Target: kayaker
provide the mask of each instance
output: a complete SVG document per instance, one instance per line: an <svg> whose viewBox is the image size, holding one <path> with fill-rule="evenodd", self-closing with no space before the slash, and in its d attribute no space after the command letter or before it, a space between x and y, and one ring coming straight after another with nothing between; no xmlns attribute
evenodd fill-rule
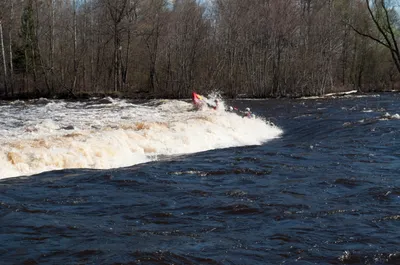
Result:
<svg viewBox="0 0 400 265"><path fill-rule="evenodd" d="M219 104L218 99L215 99L214 101L215 105L214 104L213 108L215 111L218 107L218 102Z"/></svg>
<svg viewBox="0 0 400 265"><path fill-rule="evenodd" d="M251 118L252 117L252 113L250 109L250 108L247 107L245 110L243 117L246 117Z"/></svg>

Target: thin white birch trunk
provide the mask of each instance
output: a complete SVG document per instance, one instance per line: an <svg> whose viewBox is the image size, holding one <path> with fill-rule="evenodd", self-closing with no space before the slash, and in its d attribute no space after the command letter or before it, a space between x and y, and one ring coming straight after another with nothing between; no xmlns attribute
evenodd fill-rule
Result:
<svg viewBox="0 0 400 265"><path fill-rule="evenodd" d="M4 76L4 80L5 94L8 95L7 78L7 67L5 53L4 43L3 32L2 22L0 19L0 40L2 55L3 60Z"/></svg>

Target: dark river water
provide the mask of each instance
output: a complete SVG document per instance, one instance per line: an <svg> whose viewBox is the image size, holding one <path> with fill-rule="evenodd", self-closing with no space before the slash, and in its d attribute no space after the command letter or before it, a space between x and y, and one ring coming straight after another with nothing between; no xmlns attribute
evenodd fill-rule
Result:
<svg viewBox="0 0 400 265"><path fill-rule="evenodd" d="M272 264L400 264L400 115L400 95L391 93L357 97L353 96L333 99L261 100L232 102L239 107L250 106L258 115L266 117L284 131L281 137L260 145L220 149L186 155L166 157L162 160L129 167L105 170L73 169L47 172L32 176L0 180L0 264Z"/></svg>

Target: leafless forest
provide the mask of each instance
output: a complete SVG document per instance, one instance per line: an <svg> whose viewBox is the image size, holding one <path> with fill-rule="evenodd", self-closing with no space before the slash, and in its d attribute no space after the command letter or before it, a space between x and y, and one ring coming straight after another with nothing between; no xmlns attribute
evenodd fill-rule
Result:
<svg viewBox="0 0 400 265"><path fill-rule="evenodd" d="M274 97L315 95L352 89L363 91L396 89L400 79L400 55L398 45L400 34L399 17L392 2L381 0L214 0L208 1L188 0L0 0L0 96L4 98L49 97L80 97L94 95L106 95L147 98L152 97L187 98L193 90L203 94L213 90L219 91L227 97L235 97L243 95L250 97Z"/></svg>

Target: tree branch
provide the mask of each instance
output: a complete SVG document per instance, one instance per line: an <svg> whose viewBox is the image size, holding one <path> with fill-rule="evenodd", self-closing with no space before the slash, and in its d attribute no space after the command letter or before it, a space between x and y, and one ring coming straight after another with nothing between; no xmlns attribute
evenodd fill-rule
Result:
<svg viewBox="0 0 400 265"><path fill-rule="evenodd" d="M372 40L384 46L389 49L391 49L391 47L387 44L380 40L376 38L371 35L364 33L357 29L352 25L344 21L342 22L352 28L352 30L353 30L358 34L364 37L370 38Z"/></svg>
<svg viewBox="0 0 400 265"><path fill-rule="evenodd" d="M399 48L397 44L396 38L394 34L393 29L390 22L388 11L385 5L384 1L381 0L381 4L383 9L384 9L387 23L390 35L391 35L392 40L394 44L395 51L398 58L399 60L400 55Z"/></svg>

